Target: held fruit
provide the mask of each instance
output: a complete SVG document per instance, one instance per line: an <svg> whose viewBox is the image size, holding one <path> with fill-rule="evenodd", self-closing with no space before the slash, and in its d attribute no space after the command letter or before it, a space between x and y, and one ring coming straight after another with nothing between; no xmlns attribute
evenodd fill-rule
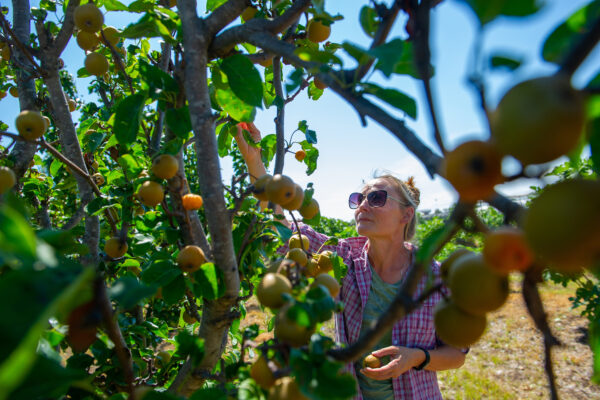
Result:
<svg viewBox="0 0 600 400"><path fill-rule="evenodd" d="M178 160L174 156L167 154L162 154L153 160L152 168L151 168L154 175L162 179L169 179L173 177L177 173L179 166Z"/></svg>
<svg viewBox="0 0 600 400"><path fill-rule="evenodd" d="M177 257L177 263L182 271L191 273L196 271L200 269L201 265L206 261L205 255L203 251L200 247L193 245L188 245L183 248L179 253Z"/></svg>
<svg viewBox="0 0 600 400"><path fill-rule="evenodd" d="M434 321L436 332L443 342L454 347L463 348L474 344L484 333L487 321L485 314L478 316L470 314L465 312L452 302L444 300L436 305L434 312Z"/></svg>
<svg viewBox="0 0 600 400"><path fill-rule="evenodd" d="M16 176L12 170L8 167L4 166L0 166L0 196L6 192L13 187L16 183Z"/></svg>
<svg viewBox="0 0 600 400"><path fill-rule="evenodd" d="M277 309L284 305L285 301L283 294L287 293L291 294L292 290L292 286L289 280L283 275L279 273L267 273L262 279L256 290L256 294L259 301L263 306Z"/></svg>
<svg viewBox="0 0 600 400"><path fill-rule="evenodd" d="M196 210L201 208L203 204L203 200L201 196L196 194L187 194L182 197L182 204L184 209L189 210Z"/></svg>
<svg viewBox="0 0 600 400"><path fill-rule="evenodd" d="M299 185L295 184L295 194L292 200L290 201L286 204L282 205L282 208L289 210L296 210L300 208L303 202L304 198L304 191Z"/></svg>
<svg viewBox="0 0 600 400"><path fill-rule="evenodd" d="M105 245L104 250L108 257L113 259L117 259L123 257L126 253L128 249L128 246L126 242L121 240L119 237L113 237L106 241Z"/></svg>
<svg viewBox="0 0 600 400"><path fill-rule="evenodd" d="M569 274L579 272L584 268L590 267L600 259L600 192L600 182L592 180L575 179L561 182L545 188L541 194L531 202L530 207L525 216L523 226L526 238L534 253L551 267L560 272Z"/></svg>
<svg viewBox="0 0 600 400"><path fill-rule="evenodd" d="M100 41L96 33L92 33L81 31L77 34L76 41L80 48L87 51L91 51L95 49L99 45Z"/></svg>
<svg viewBox="0 0 600 400"><path fill-rule="evenodd" d="M511 227L502 227L486 235L483 252L482 253L486 264L498 273L502 275L507 275L512 271L523 271L529 267L534 261L534 255L526 241L523 231L519 229Z"/></svg>
<svg viewBox="0 0 600 400"><path fill-rule="evenodd" d="M459 257L452 266L449 271L448 284L453 302L464 311L474 315L484 315L488 312L496 310L503 305L507 298L509 289L507 278L497 274L489 267L485 263L482 256L477 254Z"/></svg>
<svg viewBox="0 0 600 400"><path fill-rule="evenodd" d="M462 201L471 202L486 199L493 194L495 185L501 183L503 179L501 171L501 164L502 158L492 143L474 140L461 144L452 151L447 153L442 164L442 174L453 186L458 193Z"/></svg>
<svg viewBox="0 0 600 400"><path fill-rule="evenodd" d="M161 185L155 182L151 181L145 181L140 187L137 193L140 200L143 204L149 207L154 207L160 203L161 203L164 197L164 193L163 189Z"/></svg>
<svg viewBox="0 0 600 400"><path fill-rule="evenodd" d="M340 290L340 286L337 280L332 276L326 273L321 273L316 276L310 287L313 287L319 284L325 286L328 290L331 296L334 298L338 295Z"/></svg>
<svg viewBox="0 0 600 400"><path fill-rule="evenodd" d="M286 176L279 174L275 174L272 178L266 185L265 189L269 201L281 205L288 203L294 198L296 192L296 188L294 183L292 179Z"/></svg>
<svg viewBox="0 0 600 400"><path fill-rule="evenodd" d="M368 354L363 360L362 364L363 368L380 368L381 366L381 360L372 354Z"/></svg>
<svg viewBox="0 0 600 400"><path fill-rule="evenodd" d="M312 19L308 22L307 29L307 36L309 40L315 43L319 43L325 41L330 35L331 27L322 23L321 21Z"/></svg>
<svg viewBox="0 0 600 400"><path fill-rule="evenodd" d="M492 138L502 153L511 155L519 160L523 165L543 163L548 162L568 153L575 148L582 134L586 114L584 97L582 93L571 86L568 77L555 75L551 76L533 79L517 84L504 95L490 119Z"/></svg>
<svg viewBox="0 0 600 400"><path fill-rule="evenodd" d="M302 206L299 210L300 213L305 220L309 220L315 217L319 212L320 211L318 202L313 198L311 198L310 202L309 202L305 205Z"/></svg>
<svg viewBox="0 0 600 400"><path fill-rule="evenodd" d="M86 4L77 6L74 11L74 21L75 25L79 30L91 33L97 32L101 29L104 19L102 12L92 3L86 3Z"/></svg>
<svg viewBox="0 0 600 400"><path fill-rule="evenodd" d="M99 53L93 52L87 55L84 62L86 70L91 74L97 76L101 76L105 74L108 70L109 66L108 61L105 56Z"/></svg>
<svg viewBox="0 0 600 400"><path fill-rule="evenodd" d="M262 201L269 201L266 191L266 186L273 177L269 174L265 174L260 177L254 182L253 187L253 195L258 199Z"/></svg>
<svg viewBox="0 0 600 400"><path fill-rule="evenodd" d="M20 113L16 119L16 126L17 130L22 137L28 140L35 140L41 137L44 133L46 129L46 124L41 114L37 111L33 111L25 110Z"/></svg>

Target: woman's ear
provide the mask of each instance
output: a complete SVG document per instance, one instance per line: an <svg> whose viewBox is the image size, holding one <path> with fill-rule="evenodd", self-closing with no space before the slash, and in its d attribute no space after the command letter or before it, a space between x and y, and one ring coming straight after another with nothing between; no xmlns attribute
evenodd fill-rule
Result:
<svg viewBox="0 0 600 400"><path fill-rule="evenodd" d="M415 214L415 211L414 207L407 207L403 210L405 210L404 216L404 220L403 222L408 224L411 221Z"/></svg>

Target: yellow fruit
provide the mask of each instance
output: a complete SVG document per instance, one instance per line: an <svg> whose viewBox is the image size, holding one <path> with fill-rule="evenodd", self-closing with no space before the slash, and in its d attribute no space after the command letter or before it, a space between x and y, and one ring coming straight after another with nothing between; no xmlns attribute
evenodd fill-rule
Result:
<svg viewBox="0 0 600 400"><path fill-rule="evenodd" d="M198 320L193 316L188 313L189 312L184 312L183 315L183 320L184 320L186 324L190 325L195 323Z"/></svg>
<svg viewBox="0 0 600 400"><path fill-rule="evenodd" d="M6 45L4 46L3 46L1 51L0 54L3 60L5 61L9 61L10 59L11 53L10 46Z"/></svg>
<svg viewBox="0 0 600 400"><path fill-rule="evenodd" d="M319 43L325 41L330 35L331 31L331 27L322 23L321 21L312 19L308 22L307 29L307 36L309 40L315 43Z"/></svg>
<svg viewBox="0 0 600 400"><path fill-rule="evenodd" d="M16 98L18 97L18 88L15 86L13 86L9 88L9 92L11 95L12 96Z"/></svg>
<svg viewBox="0 0 600 400"><path fill-rule="evenodd" d="M301 249L297 248L292 248L294 249L290 249L286 255L286 258L293 260L303 267L307 265L308 259L306 252Z"/></svg>
<svg viewBox="0 0 600 400"><path fill-rule="evenodd" d="M304 250L308 250L309 248L309 241L308 236L297 233L293 235L289 238L288 245L289 249L297 248L301 248Z"/></svg>
<svg viewBox="0 0 600 400"><path fill-rule="evenodd" d="M259 64L265 68L269 67L273 65L273 57L269 57L271 58L266 58L268 59L258 61Z"/></svg>
<svg viewBox="0 0 600 400"><path fill-rule="evenodd" d="M331 296L334 298L338 295L340 290L340 286L337 280L332 276L326 273L321 273L316 276L310 287L313 287L317 285L321 285L325 286L328 290Z"/></svg>
<svg viewBox="0 0 600 400"><path fill-rule="evenodd" d="M7 95L6 91L0 90L0 99L2 99L6 97Z"/></svg>
<svg viewBox="0 0 600 400"><path fill-rule="evenodd" d="M262 201L268 201L266 190L266 186L273 177L267 173L256 180L253 185L253 195L258 199Z"/></svg>
<svg viewBox="0 0 600 400"><path fill-rule="evenodd" d="M292 179L286 176L279 174L275 174L272 178L266 185L265 189L269 201L281 205L288 203L294 198L296 191L295 184Z"/></svg>
<svg viewBox="0 0 600 400"><path fill-rule="evenodd" d="M0 166L0 196L6 192L13 187L16 183L16 176L12 170L8 167L4 166Z"/></svg>
<svg viewBox="0 0 600 400"><path fill-rule="evenodd" d="M268 365L268 361L265 357L261 355L252 365L250 369L250 376L258 385L264 389L270 389L275 383L275 378L273 373Z"/></svg>
<svg viewBox="0 0 600 400"><path fill-rule="evenodd" d="M92 176L92 178L96 184L96 185L100 186L104 184L105 182L105 180L102 174L98 173L94 173Z"/></svg>
<svg viewBox="0 0 600 400"><path fill-rule="evenodd" d="M303 271L303 274L307 277L315 277L322 272L319 267L318 262L311 258L309 258L305 267Z"/></svg>
<svg viewBox="0 0 600 400"><path fill-rule="evenodd" d="M301 393L299 388L296 382L292 377L287 376L277 380L274 386L269 390L268 400L308 400L308 398Z"/></svg>
<svg viewBox="0 0 600 400"><path fill-rule="evenodd" d="M178 159L173 156L168 154L162 154L153 160L152 168L151 168L154 175L162 179L169 179L176 175L179 167Z"/></svg>
<svg viewBox="0 0 600 400"><path fill-rule="evenodd" d="M560 272L569 274L579 272L584 268L590 267L600 259L600 192L600 182L592 180L575 179L561 182L545 188L541 194L531 202L530 207L525 216L523 227L526 238L534 253L556 270Z"/></svg>
<svg viewBox="0 0 600 400"><path fill-rule="evenodd" d="M362 367L363 365L363 368L369 367L367 368L380 368L381 366L381 360L375 356L371 354L368 354L363 360Z"/></svg>
<svg viewBox="0 0 600 400"><path fill-rule="evenodd" d="M74 21L75 25L79 30L91 33L97 32L101 29L104 19L102 12L92 3L86 3L86 4L77 6L74 11Z"/></svg>
<svg viewBox="0 0 600 400"><path fill-rule="evenodd" d="M77 108L77 103L76 101L72 99L68 99L68 104L69 110L70 112L74 112Z"/></svg>
<svg viewBox="0 0 600 400"><path fill-rule="evenodd" d="M110 258L115 259L123 257L126 253L128 249L127 243L123 241L118 237L113 237L106 241L104 249L105 252Z"/></svg>
<svg viewBox="0 0 600 400"><path fill-rule="evenodd" d="M319 78L315 77L314 80L314 84L318 89L323 90L327 88L327 85L322 81Z"/></svg>
<svg viewBox="0 0 600 400"><path fill-rule="evenodd" d="M568 153L575 148L582 134L586 115L584 94L570 86L569 77L554 75L552 76L533 79L517 84L504 95L490 119L492 138L502 153L511 155L519 160L523 165L543 163L548 162Z"/></svg>
<svg viewBox="0 0 600 400"><path fill-rule="evenodd" d="M81 31L77 34L76 41L80 48L87 51L91 51L95 49L98 45L100 43L100 39L96 33L92 33Z"/></svg>
<svg viewBox="0 0 600 400"><path fill-rule="evenodd" d="M242 12L241 17L242 21L246 22L250 20L251 19L253 19L258 11L258 9L254 7L249 6Z"/></svg>
<svg viewBox="0 0 600 400"><path fill-rule="evenodd" d="M285 304L285 300L282 295L285 293L291 294L292 286L289 280L285 276L280 273L266 273L256 289L256 295L259 301L263 306L275 309L279 308Z"/></svg>
<svg viewBox="0 0 600 400"><path fill-rule="evenodd" d="M295 156L296 160L300 161L300 162L304 160L306 156L306 152L303 150L299 150L295 152Z"/></svg>
<svg viewBox="0 0 600 400"><path fill-rule="evenodd" d="M453 263L460 257L467 254L473 254L472 252L464 248L461 248L456 250L447 257L441 264L440 268L441 272L441 276L444 281L447 281L449 271Z"/></svg>
<svg viewBox="0 0 600 400"><path fill-rule="evenodd" d="M205 254L201 248L197 246L193 245L187 245L180 251L177 257L177 262L181 270L185 272L194 272L200 269L201 265L206 262Z"/></svg>
<svg viewBox="0 0 600 400"><path fill-rule="evenodd" d="M113 47L117 45L120 39L119 35L120 31L114 27L110 26L103 29L102 32L106 41L103 40L104 43L107 44L106 42L110 43Z"/></svg>
<svg viewBox="0 0 600 400"><path fill-rule="evenodd" d="M318 202L313 198L311 198L310 202L299 209L299 211L302 216L305 220L309 220L313 218L318 215L320 210Z"/></svg>
<svg viewBox="0 0 600 400"><path fill-rule="evenodd" d="M143 204L149 207L153 207L161 203L164 197L164 193L163 189L161 185L155 182L151 181L145 181L140 187L137 193L140 200Z"/></svg>
<svg viewBox="0 0 600 400"><path fill-rule="evenodd" d="M449 272L448 283L451 293L451 298L456 305L466 312L475 315L484 315L488 312L496 310L503 305L508 296L509 287L507 277L496 274L491 268L487 266L480 254L473 254L459 257L452 265Z"/></svg>
<svg viewBox="0 0 600 400"><path fill-rule="evenodd" d="M42 116L39 112L35 111L25 110L20 113L16 119L16 126L17 130L22 137L28 140L35 140L41 137L44 133L46 129L46 124Z"/></svg>
<svg viewBox="0 0 600 400"><path fill-rule="evenodd" d="M201 208L203 204L203 200L201 196L196 194L187 194L182 197L182 204L184 209L189 210L196 210Z"/></svg>
<svg viewBox="0 0 600 400"><path fill-rule="evenodd" d="M172 356L171 355L168 351L164 350L161 350L157 355L157 361L160 367L163 367L167 365L170 361Z"/></svg>
<svg viewBox="0 0 600 400"><path fill-rule="evenodd" d="M288 304L278 312L275 321L275 325L274 334L277 339L282 342L290 345L293 347L299 347L308 343L312 334L314 333L315 327L311 325L307 327L299 324L287 313L292 305Z"/></svg>
<svg viewBox="0 0 600 400"><path fill-rule="evenodd" d="M523 230L511 227L502 227L487 234L485 238L484 247L482 254L484 259L487 264L498 273L502 275L507 275L512 271L524 271L534 262L534 255L526 241Z"/></svg>
<svg viewBox="0 0 600 400"><path fill-rule="evenodd" d="M441 173L453 186L458 193L462 201L473 202L489 198L494 192L494 186L502 182L501 164L502 158L494 146L494 145L488 142L474 140L463 143L452 151L447 153L442 164L442 169Z"/></svg>
<svg viewBox="0 0 600 400"><path fill-rule="evenodd" d="M326 273L332 270L333 268L333 264L332 260L333 254L331 251L327 250L320 253L317 258L317 261L320 271Z"/></svg>
<svg viewBox="0 0 600 400"><path fill-rule="evenodd" d="M295 184L295 194L292 200L286 204L282 205L282 208L289 210L296 210L300 208L303 202L304 198L304 191L299 185Z"/></svg>
<svg viewBox="0 0 600 400"><path fill-rule="evenodd" d="M487 321L485 314L478 316L467 313L462 310L456 305L449 301L444 300L436 305L434 312L434 321L436 332L442 341L448 345L460 348L468 347L476 342L484 333Z"/></svg>
<svg viewBox="0 0 600 400"><path fill-rule="evenodd" d="M87 55L84 62L86 70L91 74L97 76L101 76L105 74L108 70L109 66L108 61L105 56L99 53L93 52Z"/></svg>

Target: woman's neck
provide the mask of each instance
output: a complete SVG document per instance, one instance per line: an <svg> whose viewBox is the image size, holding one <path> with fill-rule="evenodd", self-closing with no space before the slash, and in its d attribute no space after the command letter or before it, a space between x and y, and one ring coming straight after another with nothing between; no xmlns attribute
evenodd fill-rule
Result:
<svg viewBox="0 0 600 400"><path fill-rule="evenodd" d="M401 279L410 263L411 255L410 250L405 247L403 239L385 238L369 238L369 246L367 254L372 267L379 276L387 283L394 283Z"/></svg>

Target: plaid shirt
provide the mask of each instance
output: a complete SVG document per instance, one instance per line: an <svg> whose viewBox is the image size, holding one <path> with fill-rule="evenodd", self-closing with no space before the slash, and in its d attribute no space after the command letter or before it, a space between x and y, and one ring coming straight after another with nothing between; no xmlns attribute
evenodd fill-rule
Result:
<svg viewBox="0 0 600 400"><path fill-rule="evenodd" d="M346 344L355 343L359 337L363 314L363 310L367 302L372 278L367 256L367 237L355 237L339 240L338 244L334 246L329 245L321 247L328 237L313 230L309 225L300 224L300 231L308 237L310 241L309 251L313 253L325 250L335 251L344 261L348 268L348 272L343 281L339 297L345 304L343 312L335 315L336 341ZM436 292L425 301L419 308L395 323L392 330L392 345L414 348L419 347L427 349L435 349L438 345L442 344L436 336L433 319L433 308L442 298L441 292ZM424 370L418 371L411 369L393 380L394 399L428 400L435 399L442 399L441 393L438 387L436 372ZM428 277L426 273L419 283L414 294L415 298L427 288ZM436 278L436 283L440 281L440 263L434 262L431 267ZM350 363L344 368L356 378L354 366ZM362 400L362 396L357 386L358 395L354 398ZM288 251L286 246L279 251Z"/></svg>

